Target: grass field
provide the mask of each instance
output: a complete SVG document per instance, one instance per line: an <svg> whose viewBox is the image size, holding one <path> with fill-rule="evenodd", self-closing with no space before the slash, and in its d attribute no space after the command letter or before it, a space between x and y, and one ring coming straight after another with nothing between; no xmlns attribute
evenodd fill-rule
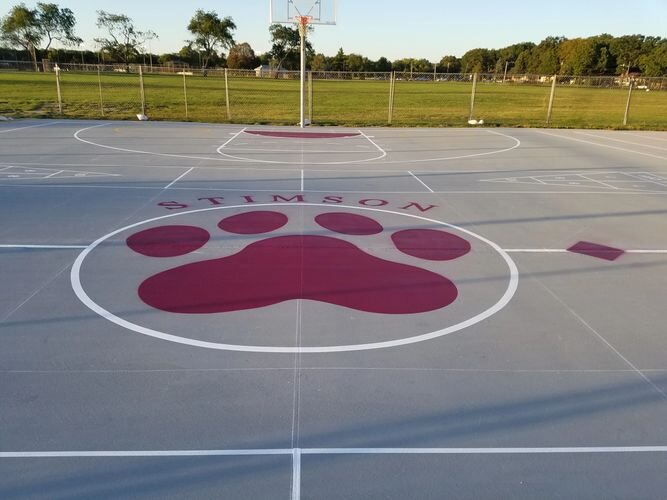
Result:
<svg viewBox="0 0 667 500"><path fill-rule="evenodd" d="M299 120L299 82L285 79L229 78L228 85L230 118L228 118L224 77L185 76L176 75L145 75L144 82L147 115L154 120L163 120L276 124L296 124ZM96 73L61 73L62 116L59 111L55 75L51 73L3 72L0 76L0 115L16 117L46 117L132 119L142 110L138 74L104 73L98 78ZM374 126L388 125L389 82L384 80L314 80L313 85L313 123L320 125ZM471 82L434 82L396 81L392 126L465 126L470 110ZM474 116L491 126L536 127L545 125L551 85L480 83L477 87ZM621 128L629 90L557 85L551 123L553 127L599 128ZM667 91L633 91L627 128L667 130Z"/></svg>

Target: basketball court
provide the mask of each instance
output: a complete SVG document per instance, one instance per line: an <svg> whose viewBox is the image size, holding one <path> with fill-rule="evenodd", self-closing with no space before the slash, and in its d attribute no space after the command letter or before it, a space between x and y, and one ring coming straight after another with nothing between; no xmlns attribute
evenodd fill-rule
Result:
<svg viewBox="0 0 667 500"><path fill-rule="evenodd" d="M0 497L5 498L419 498L659 498L667 488L667 378L664 295L667 288L667 138L666 133L513 129L339 129L131 122L16 121L0 123L0 191L2 198L0 348Z"/></svg>

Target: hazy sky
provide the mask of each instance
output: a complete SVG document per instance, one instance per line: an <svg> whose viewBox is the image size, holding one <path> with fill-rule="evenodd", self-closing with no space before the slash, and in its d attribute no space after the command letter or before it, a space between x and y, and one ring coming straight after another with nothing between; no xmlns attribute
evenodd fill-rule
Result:
<svg viewBox="0 0 667 500"><path fill-rule="evenodd" d="M524 41L538 42L547 36L584 37L604 33L617 35L641 33L647 35L667 37L667 0L559 0L555 1L483 0L464 1L424 0L414 2L388 0L338 0L338 26L318 26L310 39L316 51L333 56L340 46L347 53L356 52L375 60L383 55L391 60L407 57L424 58L435 61L448 54L459 56L475 47L498 48ZM96 23L96 10L129 15L138 29L153 30L160 38L151 42L153 53L178 52L190 35L185 27L196 9L214 10L221 16L231 16L236 24L235 40L239 42L248 42L257 53L269 50L269 0L210 1L136 0L48 0L73 10L77 19L77 34L85 40L84 48L95 49L94 38L100 36ZM4 15L15 2L2 2L0 15ZM28 6L34 6L36 1L24 0Z"/></svg>

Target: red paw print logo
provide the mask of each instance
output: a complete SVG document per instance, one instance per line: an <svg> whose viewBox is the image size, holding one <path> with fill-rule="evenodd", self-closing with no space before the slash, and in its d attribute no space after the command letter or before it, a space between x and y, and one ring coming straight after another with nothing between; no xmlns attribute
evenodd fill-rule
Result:
<svg viewBox="0 0 667 500"><path fill-rule="evenodd" d="M136 332L191 345L220 349L273 352L331 352L397 346L444 335L479 322L506 305L514 292L518 276L511 260L497 245L467 230L419 216L407 215L380 209L336 208L318 205L286 205L257 208L235 207L198 210L161 217L122 229L97 241L78 258L72 276L74 289L86 305L113 322ZM123 263L113 282L104 287L88 271L100 266L108 269L112 262Z"/></svg>
<svg viewBox="0 0 667 500"><path fill-rule="evenodd" d="M285 301L299 299L313 300L366 312L390 314L409 314L426 312L448 306L456 299L458 292L454 283L445 277L423 268L393 261L369 254L354 243L337 238L333 234L342 234L359 238L384 233L382 225L370 217L343 212L328 212L315 216L315 222L329 235L321 234L270 236L251 243L239 252L229 256L203 260L174 267L147 278L139 287L138 294L147 305L167 312L193 314L225 313L269 306ZM207 230L196 226L166 225L138 232L128 237L127 244L134 251L145 256L164 258L182 256L198 250L210 241L211 236ZM419 260L446 261L459 258L470 252L471 246L465 239L444 231L428 229L408 229L392 233L389 242L400 252ZM230 234L267 235L285 226L289 220L283 213L274 211L254 211L223 218L218 225L219 229Z"/></svg>

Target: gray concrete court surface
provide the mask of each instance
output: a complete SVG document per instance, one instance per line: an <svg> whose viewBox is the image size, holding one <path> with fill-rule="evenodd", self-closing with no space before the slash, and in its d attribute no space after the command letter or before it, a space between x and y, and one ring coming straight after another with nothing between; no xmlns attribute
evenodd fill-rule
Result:
<svg viewBox="0 0 667 500"><path fill-rule="evenodd" d="M531 129L307 129L304 138L292 127L44 120L0 122L0 499L47 498L419 499L466 498L665 498L667 476L667 132Z"/></svg>

